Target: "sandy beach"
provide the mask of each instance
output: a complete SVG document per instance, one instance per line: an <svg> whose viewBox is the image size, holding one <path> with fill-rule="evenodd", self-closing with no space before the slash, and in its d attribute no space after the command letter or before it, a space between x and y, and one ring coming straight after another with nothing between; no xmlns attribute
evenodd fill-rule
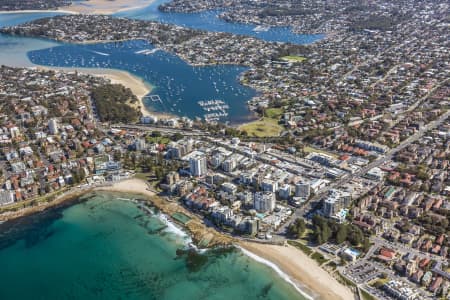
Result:
<svg viewBox="0 0 450 300"><path fill-rule="evenodd" d="M146 7L152 4L153 0L89 0L89 1L72 4L72 5L60 8L61 11L68 11L73 13L86 14L112 14L123 11L141 8Z"/></svg>
<svg viewBox="0 0 450 300"><path fill-rule="evenodd" d="M251 252L264 259L273 263L277 266L293 280L302 290L306 290L307 294L312 296L314 299L333 300L341 299L346 300L354 299L354 295L348 288L341 284L323 269L312 259L308 257L302 252L294 247L290 246L282 246L245 242L239 242L238 245L246 250ZM97 188L96 190L119 192L136 193L142 194L151 197L156 194L149 190L147 185L144 181L134 178L114 183L114 185Z"/></svg>
<svg viewBox="0 0 450 300"><path fill-rule="evenodd" d="M96 76L100 76L108 79L114 84L121 84L129 88L138 99L139 101L138 105L142 114L143 115L148 115L155 114L147 110L143 102L144 97L151 92L152 86L148 84L142 79L128 72L120 70L106 69L90 69L77 69L78 72Z"/></svg>
<svg viewBox="0 0 450 300"><path fill-rule="evenodd" d="M296 286L314 299L333 300L339 299L348 300L354 299L354 295L349 289L338 282L329 274L324 270L318 266L316 262L294 247L290 246L281 246L239 241L237 245L259 257L274 264L284 273L289 277L288 281L294 282ZM210 246L225 245L232 243L233 240L211 228L206 227L202 221L185 209L174 202L168 202L156 196L155 192L151 191L146 182L137 178L132 178L121 181L112 184L83 190L77 189L73 189L58 197L53 201L36 206L25 208L18 211L6 213L0 215L0 220L5 221L36 213L58 205L64 205L65 201L70 201L75 199L86 193L93 191L122 192L122 193L139 194L149 197L155 206L161 209L161 211L169 215L175 212L181 212L193 218L185 227L190 233L195 241L198 242L206 238L211 240Z"/></svg>
<svg viewBox="0 0 450 300"><path fill-rule="evenodd" d="M302 252L294 247L290 246L281 246L255 243L245 242L240 242L239 246L257 255L258 256L274 263L293 280L298 283L307 287L313 294L314 299L335 300L339 299L346 300L354 299L353 293L346 287L341 284L324 270L317 265L315 261L308 257Z"/></svg>
<svg viewBox="0 0 450 300"><path fill-rule="evenodd" d="M41 69L53 70L67 72L72 72L77 71L78 73L91 75L94 76L100 76L110 80L113 84L121 84L129 88L138 99L139 102L135 105L139 107L141 112L143 116L149 115L156 116L160 119L170 119L177 116L166 113L151 111L147 109L144 103L144 97L152 91L153 87L141 78L130 73L126 71L114 69L95 68L57 67L45 67L37 65L36 68Z"/></svg>
<svg viewBox="0 0 450 300"><path fill-rule="evenodd" d="M139 106L141 112L143 116L149 115L156 116L160 119L169 119L175 116L167 113L165 113L152 111L147 108L144 103L144 97L152 91L153 87L141 78L130 73L126 71L113 69L91 68L63 68L67 71L72 71L77 70L78 72L95 76L101 76L108 79L115 84L121 84L129 88L138 99L139 103L135 106Z"/></svg>
<svg viewBox="0 0 450 300"><path fill-rule="evenodd" d="M94 76L100 76L110 80L114 84L121 84L130 89L137 98L138 98L139 102L136 106L139 106L142 115L156 115L160 117L170 117L169 115L165 115L160 113L154 112L149 111L145 106L143 102L144 97L151 92L152 86L139 77L135 76L128 72L121 70L112 69L94 68L81 68L59 67L50 67L36 66L37 69L41 69L61 71L66 72L73 72L77 71L78 73L91 75Z"/></svg>
<svg viewBox="0 0 450 300"><path fill-rule="evenodd" d="M0 11L0 14L32 13L42 13L47 12L54 13L77 14L100 14L109 15L124 11L136 9L146 7L152 4L155 0L91 0L83 2L75 3L69 6L61 7L57 9L47 10L24 10L4 11Z"/></svg>
<svg viewBox="0 0 450 300"><path fill-rule="evenodd" d="M131 178L125 180L113 183L112 185L95 188L95 190L100 191L118 192L136 194L140 194L151 197L156 196L155 192L151 191L145 181L135 178Z"/></svg>

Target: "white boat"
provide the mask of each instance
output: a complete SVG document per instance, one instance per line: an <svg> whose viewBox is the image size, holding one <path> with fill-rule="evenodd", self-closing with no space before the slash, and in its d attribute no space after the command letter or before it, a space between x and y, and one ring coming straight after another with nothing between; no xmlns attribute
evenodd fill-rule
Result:
<svg viewBox="0 0 450 300"><path fill-rule="evenodd" d="M255 32L265 32L269 31L271 27L267 25L260 25L256 26L253 30Z"/></svg>

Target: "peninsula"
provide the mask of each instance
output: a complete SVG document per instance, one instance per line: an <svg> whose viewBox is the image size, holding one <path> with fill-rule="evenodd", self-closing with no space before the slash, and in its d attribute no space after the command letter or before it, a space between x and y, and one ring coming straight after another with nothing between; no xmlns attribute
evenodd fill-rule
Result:
<svg viewBox="0 0 450 300"><path fill-rule="evenodd" d="M24 12L38 12L51 11L75 14L101 14L108 15L128 10L136 9L148 6L154 1L150 0L82 0L78 1L66 0L24 0L20 1L8 0L0 0L0 12L15 12L19 13Z"/></svg>

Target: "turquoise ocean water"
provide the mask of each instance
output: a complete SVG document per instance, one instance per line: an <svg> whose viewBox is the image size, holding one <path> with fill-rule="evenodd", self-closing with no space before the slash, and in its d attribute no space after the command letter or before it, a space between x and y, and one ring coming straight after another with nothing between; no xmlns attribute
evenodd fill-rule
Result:
<svg viewBox="0 0 450 300"><path fill-rule="evenodd" d="M145 215L135 204L117 200L118 195L108 194L99 194L88 201L63 209L50 211L14 224L8 223L0 225L0 299L247 299L304 299L295 289L268 267L251 259L236 249L230 251L210 250L200 255L193 253L177 253L177 249L185 249L190 239L185 235L180 235L178 231L168 230L159 217ZM243 121L250 117L244 103L255 93L251 89L238 85L237 76L246 69L238 66L224 66L197 68L188 66L178 58L162 51L148 56L148 63L137 57L134 50L153 47L141 41L132 42L119 45L114 43L100 45L78 46L58 43L48 40L0 35L0 64L11 66L31 66L38 63L60 66L116 68L126 70L143 78L155 87L155 91L171 100L166 106L148 103L149 108L192 116L200 113L196 101L230 94L230 121ZM132 18L152 19L197 28L245 34L256 35L251 26L247 25L226 23L218 20L214 12L190 15L184 14L162 14L155 11L155 5L143 10L127 12L124 16ZM32 13L28 14L0 14L0 28L54 15L50 13ZM269 35L278 30L283 31L278 36L296 43L309 43L321 36L303 36L293 41L289 28L272 29L267 34L257 34L260 38L272 40ZM212 87L202 83L211 79L217 83ZM184 79L194 77L194 85ZM68 50L68 58L59 56Z"/></svg>
<svg viewBox="0 0 450 300"><path fill-rule="evenodd" d="M147 214L134 203L118 200L118 198L132 198L132 195L100 193L85 196L88 200L63 209L54 210L27 219L19 224L3 223L0 228L0 299L185 299L277 299L304 299L294 288L280 277L270 268L253 260L237 249L220 249L203 251L179 251L187 248L189 237L170 227L156 215Z"/></svg>

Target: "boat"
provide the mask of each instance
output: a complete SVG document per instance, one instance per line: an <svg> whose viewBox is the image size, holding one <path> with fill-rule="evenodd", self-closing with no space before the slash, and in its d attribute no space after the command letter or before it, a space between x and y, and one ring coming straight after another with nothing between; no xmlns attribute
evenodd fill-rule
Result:
<svg viewBox="0 0 450 300"><path fill-rule="evenodd" d="M256 26L253 30L255 32L265 32L269 31L271 27L267 25L260 25Z"/></svg>

